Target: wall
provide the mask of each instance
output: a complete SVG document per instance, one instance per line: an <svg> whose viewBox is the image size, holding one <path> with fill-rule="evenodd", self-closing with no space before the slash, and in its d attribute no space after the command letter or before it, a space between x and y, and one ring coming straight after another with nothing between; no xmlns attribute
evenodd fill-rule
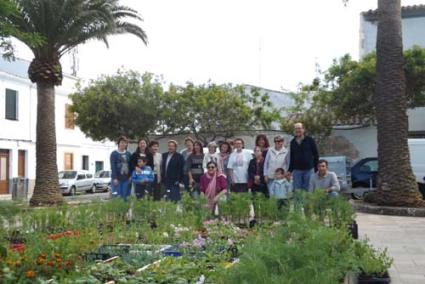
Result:
<svg viewBox="0 0 425 284"><path fill-rule="evenodd" d="M28 62L20 60L10 63L0 61L0 149L9 150L9 178L12 179L18 176L18 150L26 150L25 173L25 178L29 179L30 195L32 191L35 179L35 166L36 118L37 104L36 87L25 77L27 72L22 69L27 68ZM102 161L106 170L110 168L109 159L109 155L116 147L115 143L109 142L96 142L86 137L77 127L70 129L65 129L65 104L71 104L68 95L73 91L77 78L65 75L62 86L56 87L55 108L56 134L57 136L57 162L59 171L64 169L64 152L70 152L74 154L74 169L78 170L82 168L82 155L89 155L89 171L95 173L95 161ZM6 88L18 91L18 121L5 120L5 92Z"/></svg>
<svg viewBox="0 0 425 284"><path fill-rule="evenodd" d="M424 30L425 24L425 17L416 17L412 18L402 18L403 46L405 50L412 48L415 44L425 48L425 34ZM360 58L376 50L376 46L377 26L377 22L372 22L366 21L361 14L360 19Z"/></svg>

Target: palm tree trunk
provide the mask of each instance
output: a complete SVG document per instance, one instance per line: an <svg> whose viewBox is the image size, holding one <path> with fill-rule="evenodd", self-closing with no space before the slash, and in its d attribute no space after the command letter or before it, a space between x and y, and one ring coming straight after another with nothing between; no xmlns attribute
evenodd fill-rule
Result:
<svg viewBox="0 0 425 284"><path fill-rule="evenodd" d="M419 206L423 204L411 167L407 140L408 134L407 100L405 88L404 67L401 22L401 0L378 0L379 18L377 36L377 53L376 90L374 100L376 109L378 140L378 152L379 174L376 201L381 205L404 206Z"/></svg>
<svg viewBox="0 0 425 284"><path fill-rule="evenodd" d="M50 83L38 83L37 85L37 96L38 100L37 107L37 120L36 135L37 139L36 144L36 179L34 193L30 201L30 206L53 205L63 203L63 197L59 190L58 176L57 159L56 131L55 126L55 96L54 85Z"/></svg>

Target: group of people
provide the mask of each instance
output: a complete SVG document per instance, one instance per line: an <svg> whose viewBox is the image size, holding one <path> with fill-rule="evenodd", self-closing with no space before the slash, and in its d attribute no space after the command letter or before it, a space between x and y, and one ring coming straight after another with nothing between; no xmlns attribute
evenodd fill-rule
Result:
<svg viewBox="0 0 425 284"><path fill-rule="evenodd" d="M207 197L209 206L213 210L218 201L228 193L238 193L249 192L277 198L280 204L284 204L290 192L294 190L302 190L311 192L317 190L324 190L331 196L337 196L340 188L336 174L328 170L328 162L319 158L318 148L313 138L305 134L304 126L297 122L294 126L294 136L290 143L289 149L284 146L284 138L278 134L274 139L274 145L270 146L267 137L263 135L257 135L253 152L244 148L244 140L238 137L232 141L225 141L220 143L210 142L205 153L202 143L189 137L185 138L185 147L181 152L177 151L178 145L175 140L169 140L167 144L167 152L160 154L159 149L159 144L156 140L149 143L144 139L139 139L136 151L132 154L127 151L128 140L121 136L118 140L118 149L112 152L110 156L112 176L112 194L127 200L133 189L137 198L144 198L147 193L155 200L165 199L177 202L181 199L181 187L186 189L195 198L201 194Z"/></svg>

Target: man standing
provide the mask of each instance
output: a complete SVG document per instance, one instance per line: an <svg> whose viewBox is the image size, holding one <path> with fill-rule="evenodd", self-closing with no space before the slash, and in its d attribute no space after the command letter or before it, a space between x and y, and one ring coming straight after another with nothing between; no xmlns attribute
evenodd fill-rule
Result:
<svg viewBox="0 0 425 284"><path fill-rule="evenodd" d="M334 197L338 196L338 192L340 191L340 186L338 181L337 176L334 172L328 171L328 162L322 159L318 161L318 171L311 177L309 185L309 192L313 192L316 190L323 190L331 196Z"/></svg>
<svg viewBox="0 0 425 284"><path fill-rule="evenodd" d="M291 140L290 145L290 160L289 167L288 171L293 174L293 186L294 190L302 189L307 191L309 187L309 183L311 175L316 171L314 170L317 165L319 157L318 150L315 142L313 138L309 136L305 135L305 131L304 127L302 123L296 123L294 126L295 137Z"/></svg>
<svg viewBox="0 0 425 284"><path fill-rule="evenodd" d="M166 191L167 199L177 202L181 199L179 184L183 182L184 174L184 164L185 162L183 157L180 153L176 152L177 148L177 142L174 140L170 140L168 143L168 152L163 153L162 159L161 172L162 181L165 187Z"/></svg>

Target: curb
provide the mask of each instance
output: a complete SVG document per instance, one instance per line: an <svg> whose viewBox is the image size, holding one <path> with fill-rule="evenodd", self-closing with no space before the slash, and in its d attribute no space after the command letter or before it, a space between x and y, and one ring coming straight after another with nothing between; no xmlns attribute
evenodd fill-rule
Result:
<svg viewBox="0 0 425 284"><path fill-rule="evenodd" d="M399 216L416 217L425 217L425 208L398 207L388 206L380 206L375 204L367 203L363 201L359 201L349 200L349 202L355 210L359 212L372 214L383 215Z"/></svg>

